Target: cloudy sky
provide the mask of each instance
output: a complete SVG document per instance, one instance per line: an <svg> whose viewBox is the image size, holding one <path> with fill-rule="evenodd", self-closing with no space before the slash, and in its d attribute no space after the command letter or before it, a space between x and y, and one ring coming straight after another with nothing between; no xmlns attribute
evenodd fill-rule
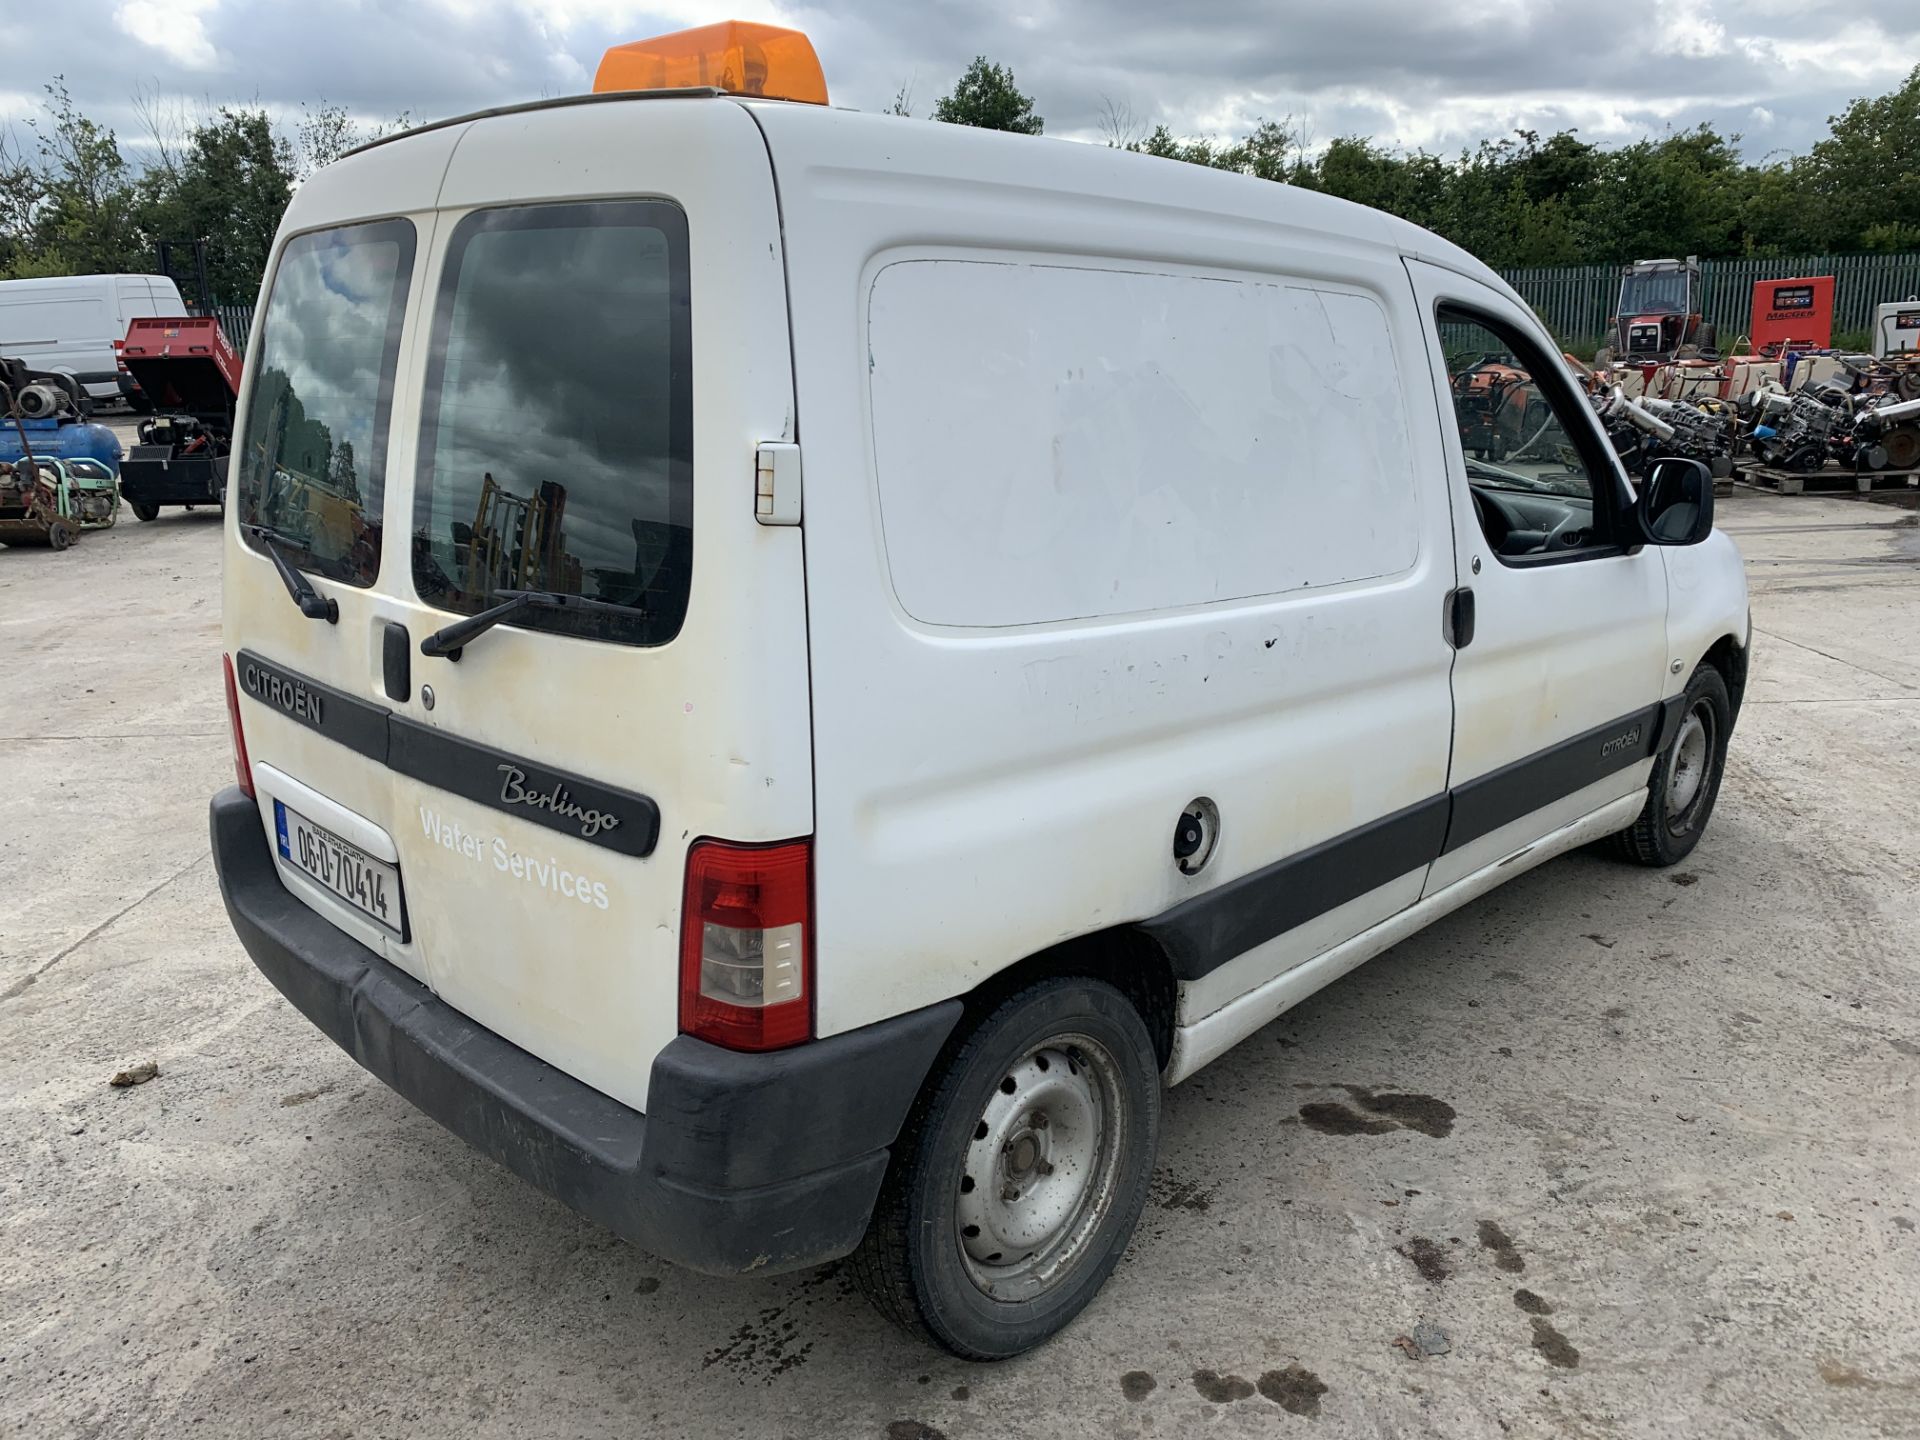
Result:
<svg viewBox="0 0 1920 1440"><path fill-rule="evenodd" d="M10 0L0 21L0 121L32 113L37 79L61 71L87 111L114 124L132 149L141 128L130 99L140 89L198 104L253 100L295 117L300 101L333 100L364 116L432 118L517 100L584 91L607 45L722 18L765 20L804 28L820 53L835 103L877 110L906 84L921 115L976 53L1011 65L1055 135L1096 139L1109 101L1143 126L1164 122L1180 135L1235 135L1260 117L1293 117L1315 141L1354 132L1403 146L1450 151L1515 129L1577 127L1585 138L1614 144L1705 120L1744 136L1748 157L1805 149L1849 98L1891 90L1920 58L1920 0L1687 0L1628 7L1582 0L1031 0L654 0L57 0L51 7Z"/></svg>

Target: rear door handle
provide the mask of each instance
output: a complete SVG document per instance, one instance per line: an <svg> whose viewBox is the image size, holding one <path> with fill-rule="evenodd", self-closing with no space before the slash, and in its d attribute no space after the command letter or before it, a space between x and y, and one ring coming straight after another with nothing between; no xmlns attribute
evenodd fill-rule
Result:
<svg viewBox="0 0 1920 1440"><path fill-rule="evenodd" d="M382 645L382 671L385 692L389 699L404 703L411 698L410 664L411 648L409 632L403 624L390 621L384 625Z"/></svg>

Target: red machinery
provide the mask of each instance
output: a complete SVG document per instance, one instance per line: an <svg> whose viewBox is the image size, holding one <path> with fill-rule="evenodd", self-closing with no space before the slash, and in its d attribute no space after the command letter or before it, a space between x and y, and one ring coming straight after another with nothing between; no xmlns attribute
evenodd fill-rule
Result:
<svg viewBox="0 0 1920 1440"><path fill-rule="evenodd" d="M1654 365L1716 347L1715 327L1703 316L1701 269L1696 256L1682 260L1672 259L1643 260L1622 268L1616 312L1609 322L1613 342L1595 358L1600 369L1616 362Z"/></svg>
<svg viewBox="0 0 1920 1440"><path fill-rule="evenodd" d="M141 318L133 321L121 351L122 362L158 411L139 423L139 440L121 466L121 492L140 521L156 519L160 505L223 504L236 400L242 373L242 360L213 317Z"/></svg>
<svg viewBox="0 0 1920 1440"><path fill-rule="evenodd" d="M1781 278L1759 281L1753 286L1750 331L1752 349L1761 354L1777 354L1790 347L1825 349L1831 346L1834 306L1834 276Z"/></svg>

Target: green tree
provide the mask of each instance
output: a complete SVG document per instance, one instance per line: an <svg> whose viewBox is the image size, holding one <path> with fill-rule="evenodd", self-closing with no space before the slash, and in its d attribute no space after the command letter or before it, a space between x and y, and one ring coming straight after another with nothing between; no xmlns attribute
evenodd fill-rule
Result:
<svg viewBox="0 0 1920 1440"><path fill-rule="evenodd" d="M979 55L949 93L936 102L931 118L944 122L1029 135L1040 135L1044 128L1043 118L1034 111L1034 101L1018 89L1011 69L991 62Z"/></svg>
<svg viewBox="0 0 1920 1440"><path fill-rule="evenodd" d="M145 245L134 216L134 181L113 132L86 118L74 103L61 76L45 84L47 116L26 121L37 142L38 165L15 156L13 173L5 180L10 220L22 226L7 266L12 275L86 274L144 269Z"/></svg>
<svg viewBox="0 0 1920 1440"><path fill-rule="evenodd" d="M1822 219L1829 242L1839 249L1876 248L1920 227L1920 66L1916 66L1899 88L1881 97L1857 99L1839 115L1830 117L1831 135L1813 145L1809 155L1792 167L1797 190Z"/></svg>
<svg viewBox="0 0 1920 1440"><path fill-rule="evenodd" d="M296 175L301 180L359 147L407 128L412 123L408 112L402 111L391 122L370 124L355 119L344 106L329 101L311 105L303 104L294 142Z"/></svg>
<svg viewBox="0 0 1920 1440"><path fill-rule="evenodd" d="M32 160L21 153L10 134L0 132L0 277L14 276L29 255L34 216L45 199L44 177Z"/></svg>
<svg viewBox="0 0 1920 1440"><path fill-rule="evenodd" d="M265 110L222 108L192 127L175 164L149 171L143 183L142 225L155 241L207 241L208 280L217 301L248 300L258 292L275 232L293 191L295 158L291 143L276 133Z"/></svg>

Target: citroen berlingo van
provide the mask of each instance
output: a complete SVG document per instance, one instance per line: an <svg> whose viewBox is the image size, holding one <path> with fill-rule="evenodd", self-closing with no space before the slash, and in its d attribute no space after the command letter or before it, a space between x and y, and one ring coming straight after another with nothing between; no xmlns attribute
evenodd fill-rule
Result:
<svg viewBox="0 0 1920 1440"><path fill-rule="evenodd" d="M226 524L223 631L237 783L212 801L213 842L229 916L258 968L359 1063L475 1147L637 1245L705 1273L778 1272L843 1258L890 1317L963 1357L1006 1357L1037 1344L1086 1307L1129 1241L1153 1166L1161 1095L1323 985L1505 879L1589 841L1651 866L1687 855L1711 816L1748 666L1746 587L1701 466L1669 459L1635 489L1535 315L1470 255L1390 216L1294 188L1108 149L830 109L814 52L799 33L733 23L610 51L592 92L434 124L360 150L300 187L280 229L253 331ZM1488 446L1488 359L1507 374Z"/></svg>

